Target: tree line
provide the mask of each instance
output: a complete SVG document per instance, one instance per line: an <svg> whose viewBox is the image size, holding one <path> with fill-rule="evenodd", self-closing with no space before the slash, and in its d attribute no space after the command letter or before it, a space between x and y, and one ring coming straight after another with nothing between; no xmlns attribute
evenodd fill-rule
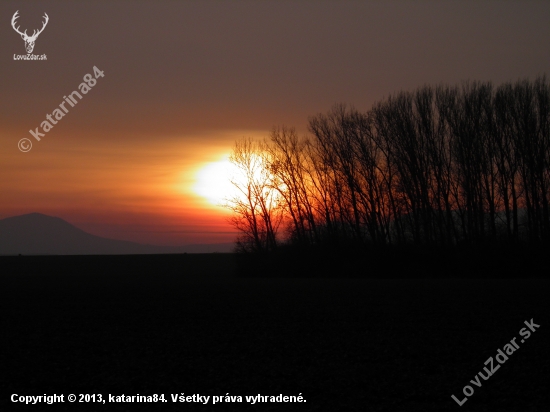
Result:
<svg viewBox="0 0 550 412"><path fill-rule="evenodd" d="M239 172L230 178L237 193L224 203L232 212L231 223L241 232L237 243L240 250L262 252L274 250L283 245L423 245L455 246L460 244L515 243L541 243L550 241L550 86L544 76L532 81L525 80L495 86L490 82L467 82L457 86L424 86L412 91L402 91L374 104L368 111L362 112L344 104L336 105L326 112L308 118L308 135L300 137L292 127L275 127L268 138L261 141L244 138L236 142L230 160Z"/></svg>

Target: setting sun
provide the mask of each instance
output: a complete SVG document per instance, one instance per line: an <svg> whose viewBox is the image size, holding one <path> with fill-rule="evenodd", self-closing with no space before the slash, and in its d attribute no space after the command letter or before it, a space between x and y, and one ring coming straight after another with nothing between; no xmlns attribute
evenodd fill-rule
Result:
<svg viewBox="0 0 550 412"><path fill-rule="evenodd" d="M257 189L267 182L268 177L264 174L265 168L263 159L255 154L251 154L246 167L243 163L238 166L230 161L230 155L226 154L217 161L213 162L207 163L197 171L195 183L193 187L194 193L205 199L213 206L222 206L229 201L239 199L246 202L246 188L249 183L253 183L254 187ZM252 181L248 181L251 177Z"/></svg>
<svg viewBox="0 0 550 412"><path fill-rule="evenodd" d="M235 171L235 167L229 160L229 155L225 155L221 160L207 164L197 172L196 178L196 182L194 186L194 192L205 199L214 206L221 206L227 198L235 194L235 188L230 180Z"/></svg>

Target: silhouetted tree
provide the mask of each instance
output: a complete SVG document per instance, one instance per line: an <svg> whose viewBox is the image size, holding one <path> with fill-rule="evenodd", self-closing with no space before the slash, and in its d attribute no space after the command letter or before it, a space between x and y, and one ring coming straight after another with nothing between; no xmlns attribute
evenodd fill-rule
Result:
<svg viewBox="0 0 550 412"><path fill-rule="evenodd" d="M550 242L550 86L544 76L531 82L506 83L496 88L489 82L466 82L459 86L425 86L411 92L400 92L376 104L365 114L343 104L309 118L308 127L310 135L300 138L293 128L274 128L268 140L258 143L246 140L236 145L232 160L242 170L246 183L234 181L243 197L234 198L230 206L236 214L232 222L243 234L245 249L263 251L272 250L282 241L303 245L429 245L483 244L499 242L517 243L527 240L533 243ZM278 238L278 229L283 220L288 228L286 238Z"/></svg>
<svg viewBox="0 0 550 412"><path fill-rule="evenodd" d="M229 161L236 167L237 174L231 177L231 183L237 189L236 194L226 200L225 206L233 212L230 223L241 232L238 242L238 248L242 251L265 252L273 250L277 247L277 233L283 216L276 190L273 184L273 177L269 166L271 161L263 144L255 142L248 137L236 142Z"/></svg>

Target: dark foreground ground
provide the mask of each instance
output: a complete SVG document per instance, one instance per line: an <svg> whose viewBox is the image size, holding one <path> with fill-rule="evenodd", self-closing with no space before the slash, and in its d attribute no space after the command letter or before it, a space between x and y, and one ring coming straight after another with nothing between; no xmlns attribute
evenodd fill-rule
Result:
<svg viewBox="0 0 550 412"><path fill-rule="evenodd" d="M507 273L508 279L465 279L472 274L445 279L399 278L399 274L379 273L379 279L303 279L289 267L284 278L261 278L262 268L258 268L258 278L234 278L235 263L231 255L184 255L180 256L74 257L0 257L1 350L0 355L0 410L57 411L215 411L548 411L550 404L550 344L549 281L540 278L548 267L534 274L532 266L522 273ZM10 403L10 395L72 394L133 395L164 394L168 402L155 404L109 404L71 403L25 405ZM520 347L480 388L471 383L486 361L515 337ZM275 403L247 404L244 395L304 395L305 404ZM170 394L211 395L209 404L172 403ZM540 328L522 343L519 332L531 318ZM243 403L212 403L212 396L243 395ZM461 408L450 396L463 400L462 388L470 384L475 392ZM540 279L518 279L534 276Z"/></svg>

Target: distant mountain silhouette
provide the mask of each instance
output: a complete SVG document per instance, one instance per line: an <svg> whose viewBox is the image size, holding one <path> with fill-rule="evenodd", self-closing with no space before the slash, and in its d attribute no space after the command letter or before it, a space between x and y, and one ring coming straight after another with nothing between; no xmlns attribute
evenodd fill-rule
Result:
<svg viewBox="0 0 550 412"><path fill-rule="evenodd" d="M97 236L88 233L59 218L35 213L0 219L0 255L49 255L138 254L191 253L220 252L230 252L233 244L202 244L173 247L146 245L133 242L110 239Z"/></svg>

